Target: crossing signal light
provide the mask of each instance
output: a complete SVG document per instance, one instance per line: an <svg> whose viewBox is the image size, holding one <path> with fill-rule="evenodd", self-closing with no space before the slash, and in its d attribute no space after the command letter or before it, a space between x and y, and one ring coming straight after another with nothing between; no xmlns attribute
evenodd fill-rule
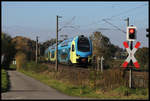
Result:
<svg viewBox="0 0 150 101"><path fill-rule="evenodd" d="M130 27L127 27L127 40L130 41L135 41L136 39L136 27L132 26L128 26Z"/></svg>

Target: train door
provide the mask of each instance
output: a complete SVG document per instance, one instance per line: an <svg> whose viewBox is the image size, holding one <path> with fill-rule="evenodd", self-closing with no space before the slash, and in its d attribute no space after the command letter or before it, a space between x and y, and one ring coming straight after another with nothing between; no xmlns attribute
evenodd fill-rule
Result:
<svg viewBox="0 0 150 101"><path fill-rule="evenodd" d="M50 60L50 54L52 53L48 52L48 63Z"/></svg>
<svg viewBox="0 0 150 101"><path fill-rule="evenodd" d="M50 57L50 61L54 62L56 58L56 52L54 51L52 51Z"/></svg>
<svg viewBox="0 0 150 101"><path fill-rule="evenodd" d="M73 41L71 45L70 54L70 59L72 63L76 63L76 52L75 45L75 41Z"/></svg>

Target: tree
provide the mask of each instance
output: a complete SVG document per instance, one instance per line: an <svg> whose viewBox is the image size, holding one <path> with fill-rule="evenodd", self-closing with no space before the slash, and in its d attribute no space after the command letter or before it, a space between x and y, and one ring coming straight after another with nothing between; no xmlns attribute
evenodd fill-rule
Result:
<svg viewBox="0 0 150 101"><path fill-rule="evenodd" d="M141 48L139 48L135 54L135 56L140 65L140 69L147 69L148 71L149 67L149 64L148 66L149 60L149 48L145 47Z"/></svg>
<svg viewBox="0 0 150 101"><path fill-rule="evenodd" d="M108 65L106 65L107 63L111 58L111 51L109 51L110 46L111 44L109 40L110 39L105 36L101 34L103 33L99 32L97 32L97 31L93 33L90 37L91 41L92 39L93 49L93 57L94 55L97 59L98 56L101 57L103 56L105 60L105 64L104 67L107 68L108 68Z"/></svg>
<svg viewBox="0 0 150 101"><path fill-rule="evenodd" d="M4 66L4 68L8 69L9 67L10 62L12 61L14 57L16 52L15 47L15 45L11 42L12 40L11 36L10 36L7 34L2 32L1 36L2 48L1 49L2 53L1 53L4 57L4 61L2 62L2 66Z"/></svg>
<svg viewBox="0 0 150 101"><path fill-rule="evenodd" d="M113 57L116 57L116 55L119 57L121 57L121 51L123 51L123 49L118 47L118 46L115 45L110 42L109 38L101 34L103 33L97 31L93 33L90 37L91 41L92 39L93 49L93 56L96 56L97 59L98 56L101 57L103 56L105 60L103 61L105 61L104 66L106 68L112 67L111 63L112 64Z"/></svg>
<svg viewBox="0 0 150 101"><path fill-rule="evenodd" d="M49 40L47 40L47 41L40 45L41 49L41 55L44 56L44 51L50 46L51 46L56 43L56 39L51 38L53 39Z"/></svg>
<svg viewBox="0 0 150 101"><path fill-rule="evenodd" d="M28 61L33 60L35 60L35 54L36 46L36 42L28 38L20 36L16 36L16 37L12 39L12 41L15 45L15 47L17 51L17 52L21 52L27 55L26 56L26 57Z"/></svg>

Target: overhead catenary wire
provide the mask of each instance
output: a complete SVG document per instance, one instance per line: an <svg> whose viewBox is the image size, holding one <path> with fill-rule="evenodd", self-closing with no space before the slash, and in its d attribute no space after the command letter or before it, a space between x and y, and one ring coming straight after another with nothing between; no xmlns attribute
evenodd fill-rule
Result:
<svg viewBox="0 0 150 101"><path fill-rule="evenodd" d="M141 5L137 7L132 8L122 12L117 14L110 17L109 19L111 19L115 17L120 16L120 15L129 13L129 12L137 10L137 9L142 7L148 4L144 4L142 5Z"/></svg>
<svg viewBox="0 0 150 101"><path fill-rule="evenodd" d="M112 18L119 16L123 14L126 14L134 10L138 10L137 9L142 7L148 4L143 4L137 7L133 8L132 8L117 14L112 16L109 18L102 19L102 21L104 21L109 24L116 28L124 33L126 32L115 25L111 24L113 23L108 22L108 20L112 20ZM89 25L98 24L98 22L101 22L99 21L97 22L94 22ZM125 19L119 19L123 21ZM114 19L113 18L113 20L114 20ZM118 19L117 18L117 20L118 20ZM106 20L107 20L107 21L106 22ZM104 23L103 22L103 24L104 24Z"/></svg>
<svg viewBox="0 0 150 101"><path fill-rule="evenodd" d="M117 29L124 33L125 33L127 32L121 29L115 25L111 23L104 19L101 21L104 21L109 24L116 28Z"/></svg>

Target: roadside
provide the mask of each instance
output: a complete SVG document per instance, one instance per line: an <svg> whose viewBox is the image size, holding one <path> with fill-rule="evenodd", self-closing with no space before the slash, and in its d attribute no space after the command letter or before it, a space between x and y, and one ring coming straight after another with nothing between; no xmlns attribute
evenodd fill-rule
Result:
<svg viewBox="0 0 150 101"><path fill-rule="evenodd" d="M47 73L38 73L31 71L27 71L21 70L19 71L38 80L49 86L54 88L58 90L59 91L71 96L78 96L84 98L84 97L89 98L106 99L148 99L148 89L130 89L126 87L122 86L119 87L113 90L105 90L93 88L91 88L85 85L73 85L66 80L66 82L63 82L53 78L56 78L52 76L51 76Z"/></svg>
<svg viewBox="0 0 150 101"><path fill-rule="evenodd" d="M2 87L1 92L5 92L9 90L9 79L7 71L5 69L1 69L1 89Z"/></svg>
<svg viewBox="0 0 150 101"><path fill-rule="evenodd" d="M8 71L8 73L10 76L11 86L10 91L2 93L2 99L82 99L78 97L74 97L68 96L59 92L54 89L53 89L46 85L36 80L21 73L16 71Z"/></svg>
<svg viewBox="0 0 150 101"><path fill-rule="evenodd" d="M80 97L85 99L87 98L92 99L90 98L103 99L148 99L148 88L144 89L143 88L129 89L128 87L122 86L120 85L119 87L111 89L103 89L101 85L98 85L98 80L100 84L101 83L102 83L103 78L97 78L97 76L95 75L102 75L97 72L99 74L94 74L96 73L93 71L91 71L89 77L91 78L88 78L88 75L84 73L85 72L80 73L77 71L72 71L71 69L63 70L57 72L51 68L49 66L49 69L46 65L38 64L37 64L33 62L30 62L23 66L26 66L19 69L19 72L23 73L37 80L38 80L48 86L53 88L60 92L66 94L70 96L75 96L78 98ZM117 73L121 74L117 71L116 73ZM111 77L113 77L112 72L111 76L112 75ZM117 77L117 82L119 80ZM115 74L116 76L118 77L119 76ZM110 79L109 77L107 81ZM109 72L107 73L106 71L107 75ZM110 82L111 84L113 83L111 82ZM84 75L85 77L82 76ZM86 79L84 78L87 77ZM88 82L83 82L86 81ZM115 71L113 72L115 73ZM31 92L33 92L32 90ZM116 77L115 78L116 80Z"/></svg>

